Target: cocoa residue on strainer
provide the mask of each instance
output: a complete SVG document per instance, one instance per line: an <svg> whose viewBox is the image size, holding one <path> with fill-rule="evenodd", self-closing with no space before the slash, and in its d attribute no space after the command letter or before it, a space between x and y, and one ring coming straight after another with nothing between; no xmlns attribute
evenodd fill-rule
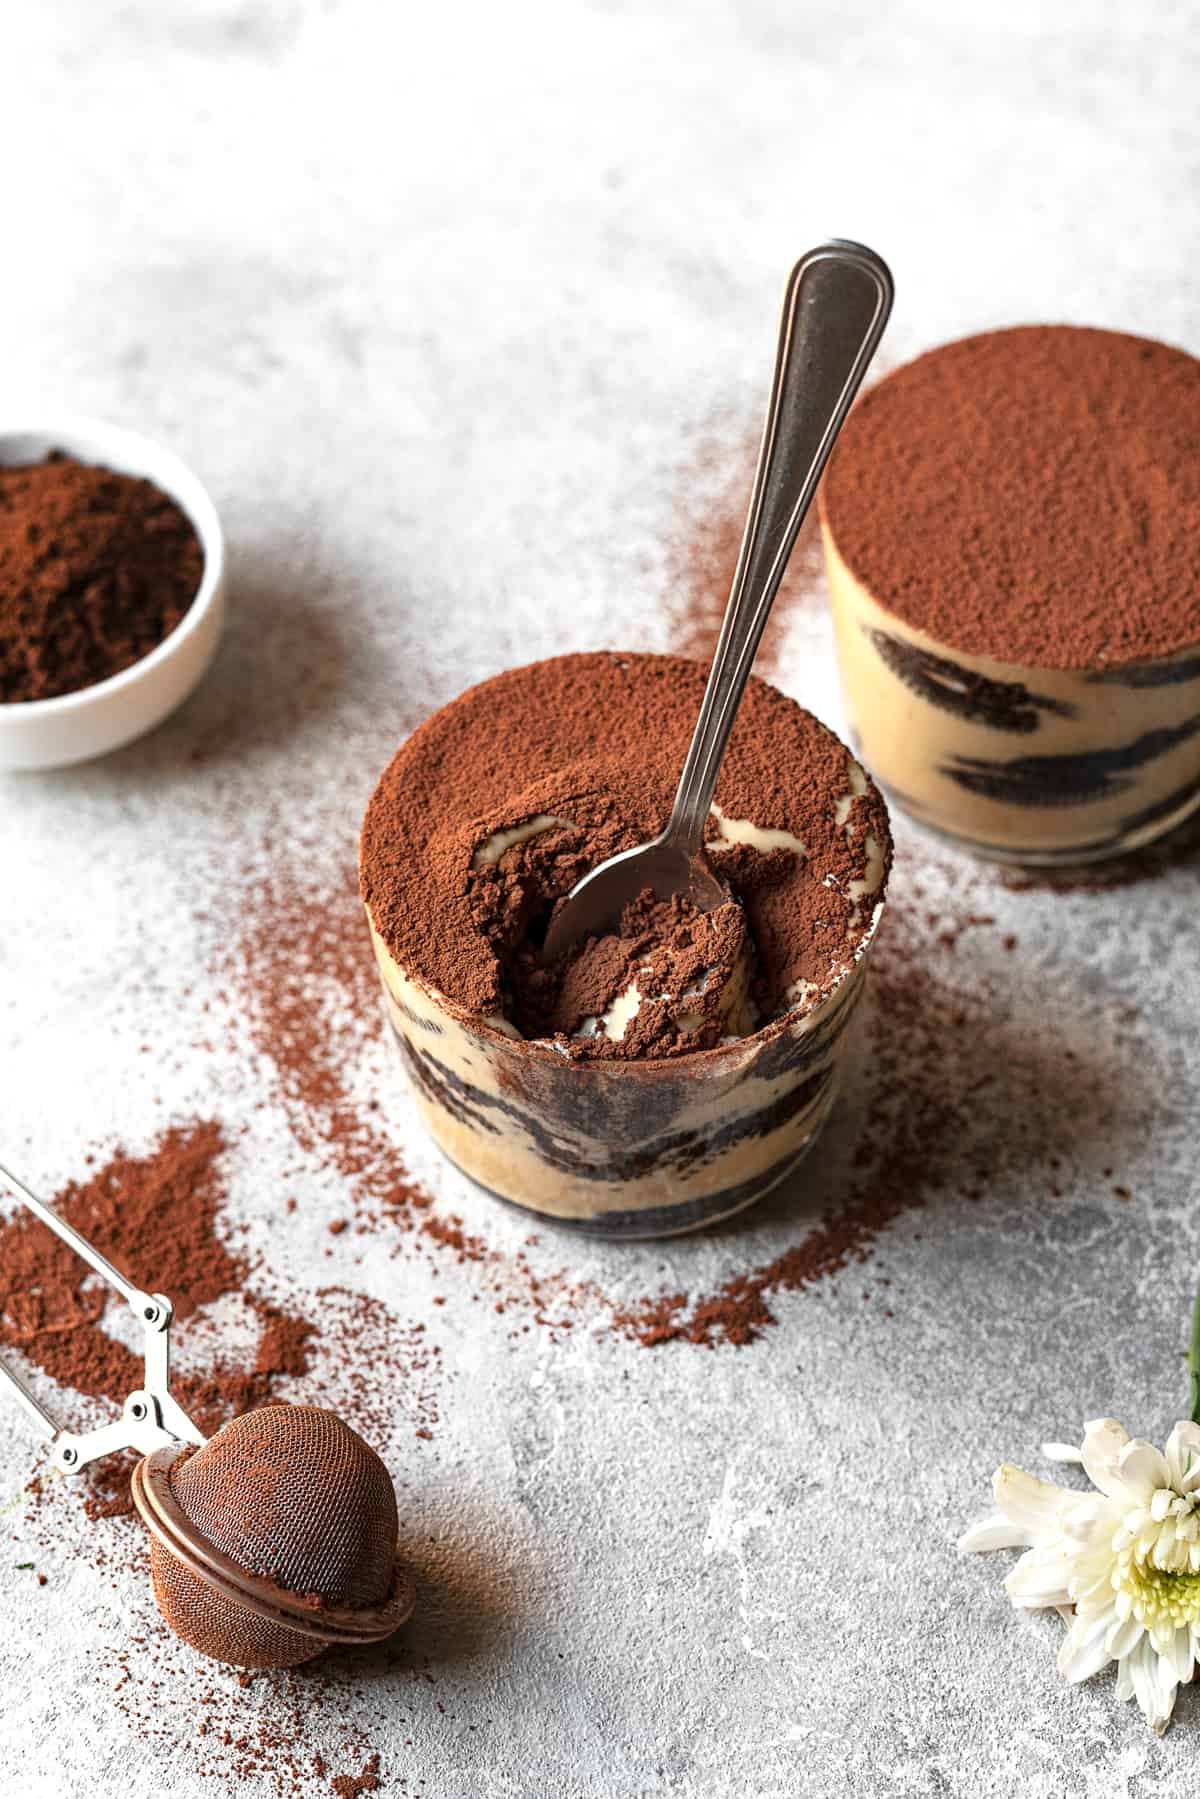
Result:
<svg viewBox="0 0 1200 1799"><path fill-rule="evenodd" d="M330 1645L381 1641L407 1620L414 1600L413 1580L397 1559L398 1517L391 1477L375 1450L334 1411L306 1405L268 1405L234 1419L198 1448L176 1446L157 1450L141 1463L133 1477L134 1501L151 1535L151 1568L158 1607L171 1629L204 1655L245 1668L280 1668L306 1662Z"/></svg>

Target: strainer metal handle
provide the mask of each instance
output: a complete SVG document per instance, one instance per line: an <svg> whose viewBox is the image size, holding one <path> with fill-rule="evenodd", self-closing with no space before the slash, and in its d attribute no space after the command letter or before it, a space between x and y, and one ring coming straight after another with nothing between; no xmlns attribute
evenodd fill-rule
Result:
<svg viewBox="0 0 1200 1799"><path fill-rule="evenodd" d="M126 1398L120 1418L86 1433L73 1433L61 1428L15 1372L0 1361L0 1384L11 1393L41 1436L53 1445L53 1466L73 1474L103 1456L128 1448L143 1454L183 1441L200 1447L206 1439L170 1393L170 1329L174 1307L166 1296L138 1289L81 1234L4 1167L0 1165L0 1189L7 1190L115 1289L132 1311L143 1331L144 1385Z"/></svg>
<svg viewBox="0 0 1200 1799"><path fill-rule="evenodd" d="M173 1466L188 1451L184 1445L174 1444L148 1455L134 1470L131 1486L133 1499L145 1524L161 1545L196 1576L233 1603L287 1629L328 1644L363 1644L384 1640L403 1625L414 1610L416 1591L412 1574L397 1555L390 1596L379 1606L358 1608L340 1607L292 1593L246 1570L213 1543L184 1512L174 1494L170 1478Z"/></svg>

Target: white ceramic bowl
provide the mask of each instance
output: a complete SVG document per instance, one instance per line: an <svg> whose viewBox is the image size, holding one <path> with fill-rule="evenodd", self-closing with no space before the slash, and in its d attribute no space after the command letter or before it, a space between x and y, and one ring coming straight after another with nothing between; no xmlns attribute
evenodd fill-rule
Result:
<svg viewBox="0 0 1200 1799"><path fill-rule="evenodd" d="M0 770L45 770L93 759L134 740L159 724L191 694L211 663L220 638L225 612L225 556L223 536L214 505L196 476L174 454L137 433L96 420L77 417L22 427L0 427L0 465L38 461L57 448L82 461L151 480L180 506L196 529L204 559L202 581L183 620L158 647L128 668L92 686L59 696L35 701L0 703Z"/></svg>

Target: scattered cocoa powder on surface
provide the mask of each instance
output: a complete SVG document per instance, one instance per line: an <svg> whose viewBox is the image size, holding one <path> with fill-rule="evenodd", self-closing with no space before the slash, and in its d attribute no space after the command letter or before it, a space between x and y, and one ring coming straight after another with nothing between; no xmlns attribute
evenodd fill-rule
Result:
<svg viewBox="0 0 1200 1799"><path fill-rule="evenodd" d="M272 1070L276 1095L299 1147L322 1154L353 1186L360 1200L410 1222L430 1206L429 1197L409 1175L399 1153L381 1126L375 1101L355 1097L352 1077L370 1042L382 1029L380 990L354 873L280 861L270 876L249 886L242 896L231 970L252 1041Z"/></svg>
<svg viewBox="0 0 1200 1799"><path fill-rule="evenodd" d="M152 483L55 453L40 463L0 466L0 703L32 701L72 692L112 676L147 655L179 625L200 586L204 557L195 529L179 506Z"/></svg>
<svg viewBox="0 0 1200 1799"><path fill-rule="evenodd" d="M598 652L558 657L507 672L475 687L433 715L401 747L383 774L367 809L361 837L361 886L376 930L399 965L468 1011L486 1015L505 1009L515 956L543 917L584 871L612 852L649 840L665 822L702 699L704 670L681 657ZM825 989L839 975L870 924L872 910L850 897L869 871L871 842L887 862L891 839L884 804L873 784L852 770L849 753L823 725L776 689L751 678L722 765L716 800L725 816L789 834L804 844L807 853L758 857L743 844L721 853L721 867L747 913L766 1015L779 1011L795 981ZM490 860L476 854L488 838L539 816L553 822ZM751 878L750 862L769 864L766 877Z"/></svg>
<svg viewBox="0 0 1200 1799"><path fill-rule="evenodd" d="M358 1775L342 1774L331 1778L330 1785L340 1799L360 1799L361 1795L379 1790L382 1784L379 1772L381 1759L378 1753L373 1753L364 1764Z"/></svg>
<svg viewBox="0 0 1200 1799"><path fill-rule="evenodd" d="M1024 868L989 865L994 880L1009 893L1074 893L1103 892L1159 880L1181 869L1200 868L1200 815L1198 811L1165 836L1141 849L1075 868Z"/></svg>
<svg viewBox="0 0 1200 1799"><path fill-rule="evenodd" d="M666 604L671 621L670 649L707 665L711 662L736 567L744 529L759 442L757 433L730 430L719 433L703 444L684 473L684 489L678 506L682 524L668 546ZM778 667L790 612L818 592L822 563L819 527L814 510L803 525L760 645L755 665L760 675L769 675Z"/></svg>
<svg viewBox="0 0 1200 1799"><path fill-rule="evenodd" d="M435 1210L431 1197L410 1174L379 1099L361 1090L361 1066L375 1054L391 1054L377 973L353 870L314 860L291 862L281 856L269 879L252 882L241 895L229 962L222 961L218 971L231 977L242 1020L271 1074L274 1093L297 1145L346 1181L359 1229L387 1228L400 1243L428 1253L436 1269L449 1262L477 1265L482 1286L502 1302L521 1301L526 1321L514 1326L514 1334L529 1328L529 1319L552 1333L572 1329L571 1308L586 1286L561 1271L538 1273L524 1250L500 1250L466 1229L460 1215Z"/></svg>
<svg viewBox="0 0 1200 1799"><path fill-rule="evenodd" d="M846 564L876 598L911 626L960 651L1034 667L1086 668L1165 656L1200 644L1200 361L1165 344L1115 332L1062 326L1025 326L980 335L936 348L888 376L861 399L842 432L824 480L822 503L827 525Z"/></svg>
<svg viewBox="0 0 1200 1799"><path fill-rule="evenodd" d="M282 1799L310 1799L329 1788L337 1762L374 1773L379 1791L384 1787L383 1758L370 1739L405 1722L398 1714L405 1686L424 1686L433 1680L424 1669L393 1658L387 1649L351 1652L297 1669L246 1673L199 1661L169 1636L133 1637L128 1646L109 1651L103 1667L117 1708L143 1740L148 1736L160 1740L166 1753L176 1756L183 1741L194 1745L193 1775L240 1790L252 1782ZM363 1722L350 1727L346 1714L351 1701ZM420 1785L400 1780L405 1794L417 1799ZM376 1681L379 1699L371 1698L366 1682ZM384 1670L389 1677L384 1683L375 1679Z"/></svg>
<svg viewBox="0 0 1200 1799"><path fill-rule="evenodd" d="M400 1417L406 1417L415 1438L429 1442L441 1418L441 1394L445 1379L441 1347L431 1340L425 1319L405 1324L388 1306L373 1296L334 1285L318 1289L322 1345L339 1366L339 1409L345 1420L367 1435L385 1418L389 1428L395 1428Z"/></svg>
<svg viewBox="0 0 1200 1799"><path fill-rule="evenodd" d="M221 1239L217 1225L226 1195L221 1163L225 1137L216 1121L170 1127L152 1149L141 1155L119 1150L87 1180L70 1182L52 1201L54 1208L134 1281L169 1295L180 1322L224 1295L239 1293L258 1326L257 1347L249 1360L218 1359L205 1368L176 1367L171 1389L202 1430L210 1431L269 1397L279 1377L304 1373L314 1327L304 1319L245 1289L248 1264ZM31 1214L20 1209L0 1224L0 1343L16 1349L58 1383L84 1395L120 1403L142 1383L143 1361L104 1328L104 1315L115 1296L84 1262ZM128 1511L130 1462L113 1458L89 1469L88 1509L95 1517Z"/></svg>
<svg viewBox="0 0 1200 1799"><path fill-rule="evenodd" d="M902 1216L923 1206L937 1193L981 1179L985 1169L972 1165L967 1097L953 1071L976 1008L970 998L941 989L926 967L928 947L909 922L892 912L873 952L871 1025L862 1053L870 1072L865 1117L846 1183L818 1222L804 1230L793 1244L762 1264L734 1273L710 1293L667 1293L617 1310L613 1324L646 1348L680 1340L703 1346L751 1344L778 1320L770 1302L777 1295L813 1288L867 1257L882 1234ZM978 1073L976 1094L987 1086L987 1073Z"/></svg>
<svg viewBox="0 0 1200 1799"><path fill-rule="evenodd" d="M369 950L358 940L359 914L347 876L320 876L310 864L289 872L281 865L269 889L256 886L246 898L238 960L240 996L260 1048L293 1098L305 1091L320 1101L295 1117L298 1139L350 1178L362 1227L397 1229L399 1238L474 1267L516 1336L535 1324L556 1334L574 1325L610 1331L648 1349L674 1342L749 1346L777 1321L772 1296L821 1286L853 1262L863 1261L893 1222L944 1194L972 1197L982 1190L1007 1107L987 1105L988 1091L1007 1057L1007 1044L989 1050L985 1028L992 1011L987 991L940 967L964 930L990 931L973 885L932 908L917 877L908 876L908 893L894 903L873 957L866 1041L860 1050L865 1122L848 1171L830 1171L825 1215L798 1228L794 1241L770 1260L738 1270L711 1292L654 1294L615 1305L592 1280L535 1268L536 1236L520 1251L507 1251L465 1230L461 1218L441 1213L426 1195L417 1193L375 1104L355 1091L355 1072L376 1049L385 1030ZM343 1295L350 1335L370 1341L370 1317L357 1315L358 1301ZM1023 1089L1009 1101L1037 1119L1037 1094ZM430 1428L425 1418L413 1416L416 1436ZM800 1179L812 1179L821 1149ZM737 1226L720 1234L735 1245Z"/></svg>
<svg viewBox="0 0 1200 1799"><path fill-rule="evenodd" d="M219 1239L214 1225L225 1195L218 1164L225 1144L219 1124L209 1121L169 1129L155 1148L143 1156L117 1151L103 1167L84 1181L71 1181L53 1200L54 1209L133 1279L170 1294L177 1318L184 1319L199 1306L241 1286L246 1267ZM120 1342L98 1327L112 1293L75 1253L27 1211L18 1210L0 1226L0 1339L22 1351L54 1379L92 1397L121 1398L140 1383L141 1362Z"/></svg>
<svg viewBox="0 0 1200 1799"><path fill-rule="evenodd" d="M650 1349L672 1342L751 1345L775 1322L774 1295L820 1287L869 1253L901 1216L946 1197L969 1201L985 1189L998 1152L996 1137L1019 1121L1035 1160L1049 1157L1058 1128L1038 1090L1043 1074L1036 1060L1025 1066L1006 1038L988 1035L998 1013L993 993L961 968L964 932L986 936L998 928L981 900L996 872L931 859L932 887L922 866L907 867L873 953L865 1033L852 1081L862 1091L863 1128L847 1169L829 1171L824 1215L797 1228L794 1241L769 1260L738 1269L712 1291L659 1293L614 1305L595 1283L561 1268L541 1271L538 1237L514 1253L466 1230L460 1217L440 1211L407 1173L379 1105L356 1077L366 1059L378 1053L386 1031L351 876L309 863L291 867L281 860L270 884L254 886L243 898L236 986L258 1048L273 1068L298 1141L348 1178L359 1229L394 1228L403 1241L471 1267L517 1335L533 1324L556 1333L575 1325L612 1331ZM799 1182L812 1182L824 1151L818 1149ZM418 1437L430 1423L414 1414ZM736 1244L737 1226L720 1235Z"/></svg>

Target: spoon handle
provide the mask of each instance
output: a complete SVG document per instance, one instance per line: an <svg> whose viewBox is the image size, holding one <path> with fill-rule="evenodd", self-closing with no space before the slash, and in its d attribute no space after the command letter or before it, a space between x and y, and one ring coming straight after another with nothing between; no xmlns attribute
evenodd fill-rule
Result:
<svg viewBox="0 0 1200 1799"><path fill-rule="evenodd" d="M763 631L793 547L834 442L882 334L892 306L893 285L889 269L873 251L855 243L835 238L806 253L791 271L785 293L773 380L743 541L698 720L667 825L660 840L691 852L700 850L720 765Z"/></svg>

